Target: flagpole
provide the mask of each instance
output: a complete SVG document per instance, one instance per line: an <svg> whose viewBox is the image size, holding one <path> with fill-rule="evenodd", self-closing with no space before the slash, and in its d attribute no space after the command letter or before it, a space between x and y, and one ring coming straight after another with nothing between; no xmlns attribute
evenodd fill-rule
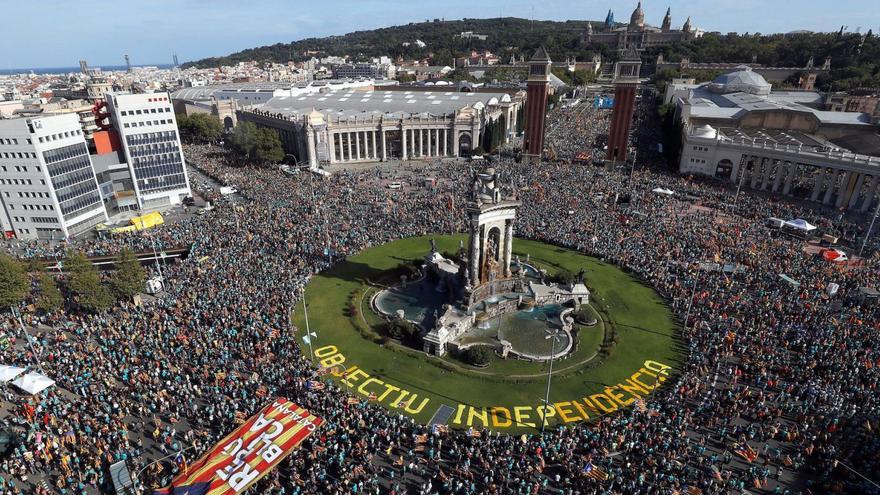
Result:
<svg viewBox="0 0 880 495"><path fill-rule="evenodd" d="M306 328L306 336L308 340L309 347L311 360L314 361L314 355L312 343L312 335L310 329L307 308L305 290L303 290L303 298L304 312Z"/></svg>
<svg viewBox="0 0 880 495"><path fill-rule="evenodd" d="M179 451L165 456L161 458L155 460L147 464L136 473L133 482L134 491L136 494L139 487L138 485L141 485L139 478L142 473L148 468L152 465L183 453L196 447L195 445L191 445Z"/></svg>

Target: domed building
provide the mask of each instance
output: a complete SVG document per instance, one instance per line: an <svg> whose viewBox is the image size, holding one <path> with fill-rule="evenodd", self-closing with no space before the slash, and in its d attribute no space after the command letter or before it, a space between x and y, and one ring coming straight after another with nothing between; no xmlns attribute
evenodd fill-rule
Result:
<svg viewBox="0 0 880 495"><path fill-rule="evenodd" d="M774 90L762 75L743 65L708 82L697 83L692 80L675 80L667 86L664 102L675 107L674 115L682 127L682 144L679 157L679 171L684 174L698 174L729 182L739 187L774 193L837 208L866 212L875 205L880 187L880 137L869 113L832 111L826 108L823 95L815 91Z"/></svg>
<svg viewBox="0 0 880 495"><path fill-rule="evenodd" d="M737 71L719 75L708 85L708 89L714 93L725 94L740 92L761 96L768 96L771 92L772 86L759 74L752 71L750 67L746 66L740 66Z"/></svg>
<svg viewBox="0 0 880 495"><path fill-rule="evenodd" d="M631 48L640 51L653 46L662 46L689 40L702 35L701 30L693 30L689 16L681 30L675 30L671 28L672 22L671 9L668 8L659 28L646 24L644 11L640 1L630 16L630 21L628 25L615 25L613 12L609 11L604 24L604 31L596 32L593 24L588 24L584 32L583 39L584 43L606 45L622 51Z"/></svg>

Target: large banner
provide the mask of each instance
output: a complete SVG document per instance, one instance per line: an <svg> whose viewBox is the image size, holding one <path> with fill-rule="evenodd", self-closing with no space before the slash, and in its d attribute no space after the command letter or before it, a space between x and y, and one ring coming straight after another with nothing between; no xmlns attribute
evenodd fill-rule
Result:
<svg viewBox="0 0 880 495"><path fill-rule="evenodd" d="M323 419L315 416L285 398L277 398L256 415L250 418L189 467L183 462L182 473L175 478L169 487L156 491L153 495L229 495L242 493L272 469L323 423Z"/></svg>

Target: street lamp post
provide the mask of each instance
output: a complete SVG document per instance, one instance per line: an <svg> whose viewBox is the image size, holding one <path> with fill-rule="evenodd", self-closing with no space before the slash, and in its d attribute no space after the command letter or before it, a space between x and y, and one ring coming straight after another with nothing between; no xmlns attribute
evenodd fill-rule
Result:
<svg viewBox="0 0 880 495"><path fill-rule="evenodd" d="M32 338L28 332L22 320L20 313L15 306L10 306L13 316L19 324L21 330L25 337L25 339L28 343L37 365L37 369L43 374L43 370L41 364L40 356L36 351L34 347Z"/></svg>
<svg viewBox="0 0 880 495"><path fill-rule="evenodd" d="M555 330L555 332L545 337L545 340L552 339L551 346L551 353L549 363L548 377L545 397L544 401L545 409L542 415L541 435L543 439L546 425L546 413L549 406L549 398L551 386L553 366L553 362L555 354L555 345L559 338L559 332Z"/></svg>
<svg viewBox="0 0 880 495"><path fill-rule="evenodd" d="M302 296L304 308L304 313L306 328L306 334L307 342L309 346L310 354L311 359L314 360L314 354L313 350L312 339L313 335L310 330L306 299L305 290L303 290L303 296Z"/></svg>
<svg viewBox="0 0 880 495"><path fill-rule="evenodd" d="M697 281L696 278L693 282L693 287L691 295L688 304L685 317L683 324L683 331L687 329L689 317L691 310L697 287Z"/></svg>
<svg viewBox="0 0 880 495"><path fill-rule="evenodd" d="M748 162L739 167L738 173L741 170L740 179L737 188L732 208L733 209L732 214L736 215L736 208L742 184L744 180L746 173L748 169Z"/></svg>
<svg viewBox="0 0 880 495"><path fill-rule="evenodd" d="M630 183L631 188L632 186L632 180L634 172L634 169L636 162L638 151L637 147L634 151L633 156L631 167L630 175L629 177Z"/></svg>
<svg viewBox="0 0 880 495"><path fill-rule="evenodd" d="M867 232L865 235L865 238L859 251L859 257L861 257L868 241L873 230L874 225L880 213L880 201L878 201L878 204Z"/></svg>

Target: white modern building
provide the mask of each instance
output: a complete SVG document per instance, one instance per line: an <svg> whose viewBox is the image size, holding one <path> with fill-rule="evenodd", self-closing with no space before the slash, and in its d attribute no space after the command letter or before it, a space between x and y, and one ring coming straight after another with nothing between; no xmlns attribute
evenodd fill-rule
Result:
<svg viewBox="0 0 880 495"><path fill-rule="evenodd" d="M74 237L108 220L80 122L76 114L71 113L53 116L0 120L0 200L2 204L4 229L20 239L58 239Z"/></svg>
<svg viewBox="0 0 880 495"><path fill-rule="evenodd" d="M348 64L332 65L332 74L335 79L356 78L379 79L393 79L397 73L394 65L390 64L362 63L350 63Z"/></svg>
<svg viewBox="0 0 880 495"><path fill-rule="evenodd" d="M679 165L680 173L712 176L748 188L773 192L830 206L867 211L874 203L880 183L880 138L876 124L867 113L826 111L821 93L811 91L774 91L764 78L746 66L718 77L711 82L699 84L673 83L668 86L665 101L674 104L676 115L682 125L682 147Z"/></svg>
<svg viewBox="0 0 880 495"><path fill-rule="evenodd" d="M191 194L177 124L169 93L147 93L143 94L107 93L105 97L111 120L119 135L125 158L130 171L139 207L146 209L176 204Z"/></svg>

